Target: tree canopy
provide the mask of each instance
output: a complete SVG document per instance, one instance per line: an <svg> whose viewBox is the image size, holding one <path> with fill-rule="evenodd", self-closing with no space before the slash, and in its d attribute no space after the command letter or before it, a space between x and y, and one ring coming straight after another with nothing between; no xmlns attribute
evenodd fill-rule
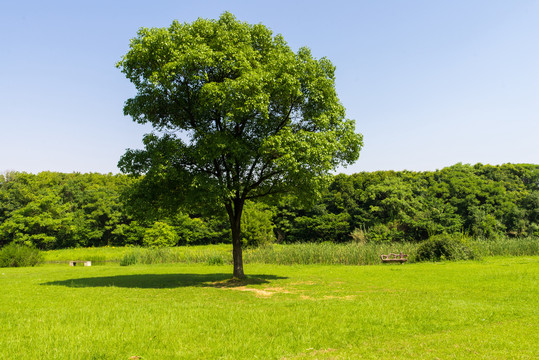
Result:
<svg viewBox="0 0 539 360"><path fill-rule="evenodd" d="M327 58L315 59L307 47L292 51L281 35L274 35L264 24L253 25L238 21L231 13L225 13L217 20L198 19L192 23L173 22L169 28L141 28L136 38L131 40L129 51L117 65L137 89L137 95L126 102L124 112L139 123L150 123L157 131L144 136L144 150L128 150L118 164L124 172L144 176L137 198L158 208L176 208L187 205L190 209L208 210L215 204L224 205L230 221L234 251L234 277L244 277L241 250L241 215L246 201L263 197L294 193L304 200L314 197L326 186L331 171L340 165L345 166L357 160L362 144L362 136L355 132L355 121L345 118L345 109L338 99L335 88L335 68Z"/></svg>
<svg viewBox="0 0 539 360"><path fill-rule="evenodd" d="M456 165L432 172L386 171L334 176L329 186L312 206L301 206L291 195L272 205L246 201L241 222L242 244L249 247L272 243L319 242L348 242L354 239L369 242L419 242L437 234L466 234L475 238L490 239L501 237L539 237L539 165L528 164L482 165ZM68 247L142 245L188 245L222 243L231 243L230 226L225 212L206 217L196 213L177 212L172 214L156 209L152 212L136 212L127 209L136 195L125 196L133 190L141 190L135 184L143 178L135 179L127 175L112 175L45 172L37 174L8 172L0 175L0 247L13 243L29 245L44 249L55 249ZM159 243L147 242L151 238L158 239Z"/></svg>

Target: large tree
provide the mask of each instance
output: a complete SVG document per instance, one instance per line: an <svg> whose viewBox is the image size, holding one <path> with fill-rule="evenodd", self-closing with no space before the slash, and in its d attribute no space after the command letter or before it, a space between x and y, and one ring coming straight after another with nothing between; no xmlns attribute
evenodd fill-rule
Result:
<svg viewBox="0 0 539 360"><path fill-rule="evenodd" d="M130 49L117 65L138 90L136 96L126 101L124 113L140 124L150 123L156 131L144 137L145 150L128 150L118 163L122 171L136 175L144 175L135 199L152 204L158 209L173 209L181 206L209 210L216 204L224 206L230 222L233 246L234 277L244 278L241 243L241 218L246 200L292 193L303 199L313 198L324 187L331 172L341 165L345 166L357 160L362 143L362 135L355 133L355 122L345 118L345 110L338 98L335 89L334 66L327 58L315 59L308 48L302 47L295 54L280 35L274 35L267 27L240 22L231 13L225 13L217 20L198 19L192 23L173 22L169 28L141 28L130 44Z"/></svg>

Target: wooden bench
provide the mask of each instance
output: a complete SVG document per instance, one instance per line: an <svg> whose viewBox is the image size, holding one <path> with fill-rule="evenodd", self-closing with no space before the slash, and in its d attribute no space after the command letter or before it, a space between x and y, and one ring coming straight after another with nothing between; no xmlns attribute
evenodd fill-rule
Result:
<svg viewBox="0 0 539 360"><path fill-rule="evenodd" d="M401 252L402 253L396 254L392 253L385 255L384 254L380 255L382 263L401 263L401 264L407 261L408 259L407 260L408 255Z"/></svg>
<svg viewBox="0 0 539 360"><path fill-rule="evenodd" d="M78 260L80 261L70 261L69 264L71 266L76 266L78 264L83 264L85 266L91 266L91 261L82 261Z"/></svg>

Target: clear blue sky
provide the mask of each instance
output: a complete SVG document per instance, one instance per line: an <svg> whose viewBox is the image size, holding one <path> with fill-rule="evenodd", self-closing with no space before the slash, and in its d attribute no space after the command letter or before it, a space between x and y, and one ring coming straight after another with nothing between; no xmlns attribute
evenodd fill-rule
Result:
<svg viewBox="0 0 539 360"><path fill-rule="evenodd" d="M436 0L306 1L300 0L246 1L158 1L100 1L44 1L4 0L0 5L0 171L118 172L117 161L127 148L140 148L143 134L152 130L123 117L123 102L134 94L134 88L115 66L140 27L166 27L174 20L190 22L199 17L216 18L227 10L248 23L262 23L283 36L292 48L308 46L316 57L328 57L336 66L337 90L349 117L356 120L357 131L364 134L365 146L357 163L341 171L348 173L379 170L434 170L457 163L539 163L539 0Z"/></svg>

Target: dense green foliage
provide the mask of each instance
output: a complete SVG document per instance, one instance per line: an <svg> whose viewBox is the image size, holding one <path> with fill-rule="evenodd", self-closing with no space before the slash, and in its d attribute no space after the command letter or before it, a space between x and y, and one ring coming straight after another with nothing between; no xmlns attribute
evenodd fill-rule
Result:
<svg viewBox="0 0 539 360"><path fill-rule="evenodd" d="M273 213L270 208L259 203L247 202L243 213L241 224L242 234L241 238L243 247L255 247L270 244L275 241L275 237L273 219Z"/></svg>
<svg viewBox="0 0 539 360"><path fill-rule="evenodd" d="M432 172L377 172L335 176L329 188L313 207L298 206L292 197L273 207L247 202L242 227L242 238L245 246L256 246L269 243L333 242L388 243L399 241L420 242L440 233L465 234L474 238L490 239L498 237L539 237L539 165L499 165L457 165ZM72 247L142 245L145 233L159 221L173 228L178 245L230 243L230 232L226 217L218 215L202 217L198 214L179 212L173 216L162 215L157 208L153 213L137 213L129 203L127 194L136 180L124 175L72 174L46 172L35 175L22 173L8 173L0 176L0 246L12 243L28 245L43 249L52 249Z"/></svg>
<svg viewBox="0 0 539 360"><path fill-rule="evenodd" d="M287 242L324 241L345 242L350 240L350 234L358 229L364 232L367 241L375 242L398 241L422 241L433 235L445 233L464 233L476 238L491 238L503 235L514 236L539 236L539 165L509 164L494 166L478 164L474 166L459 164L432 172L384 171L336 176L322 200L310 209L297 208L292 202L282 204L276 209L275 224L281 240Z"/></svg>
<svg viewBox="0 0 539 360"><path fill-rule="evenodd" d="M416 250L415 255L415 260L420 261L458 260L468 260L477 258L477 254L474 250L470 241L467 237L456 234L451 235L445 234L439 234L431 237L427 240L421 243Z"/></svg>
<svg viewBox="0 0 539 360"><path fill-rule="evenodd" d="M311 200L323 190L332 173L338 166L351 164L358 158L363 136L355 132L355 121L345 118L345 110L337 96L335 88L335 68L327 58L315 59L308 48L302 47L295 54L281 36L261 24L253 25L238 20L226 11L217 20L199 19L191 23L174 22L167 28L141 28L130 44L129 50L117 65L136 88L137 94L125 102L124 113L138 123L151 124L156 131L144 137L144 149L128 150L118 164L126 174L145 175L137 185L139 189L135 198L142 207L157 207L175 212L180 208L198 212L227 211L233 245L234 277L243 278L242 245L254 242L249 237L241 236L242 216L246 202L253 199L281 196L288 193L302 194L301 200Z"/></svg>
<svg viewBox="0 0 539 360"><path fill-rule="evenodd" d="M75 247L92 247L108 245L142 245L144 237L149 238L156 223L165 223L173 228L175 242L168 245L177 245L225 242L229 241L227 226L225 219L217 217L207 217L203 220L189 216L180 212L171 217L150 217L146 218L135 212L130 212L124 198L129 192L136 180L125 175L113 175L43 172L36 175L24 173L11 172L0 176L0 246L12 243L34 246L43 249L53 249Z"/></svg>
<svg viewBox="0 0 539 360"><path fill-rule="evenodd" d="M143 241L143 245L150 247L171 247L177 244L177 235L174 230L174 228L166 223L162 222L155 222L152 227L146 230L144 234Z"/></svg>
<svg viewBox="0 0 539 360"><path fill-rule="evenodd" d="M35 248L30 247L23 245L12 243L0 249L0 267L18 267L35 266L43 261L43 256L39 250Z"/></svg>
<svg viewBox="0 0 539 360"><path fill-rule="evenodd" d="M126 176L91 174L67 174L48 172L43 172L37 175L22 173L8 173L4 176L0 176L0 245L13 242L20 244L32 245L44 249L80 246L98 246L110 244L125 244L133 241L133 232L137 232L137 227L123 211L119 193L133 182Z"/></svg>

